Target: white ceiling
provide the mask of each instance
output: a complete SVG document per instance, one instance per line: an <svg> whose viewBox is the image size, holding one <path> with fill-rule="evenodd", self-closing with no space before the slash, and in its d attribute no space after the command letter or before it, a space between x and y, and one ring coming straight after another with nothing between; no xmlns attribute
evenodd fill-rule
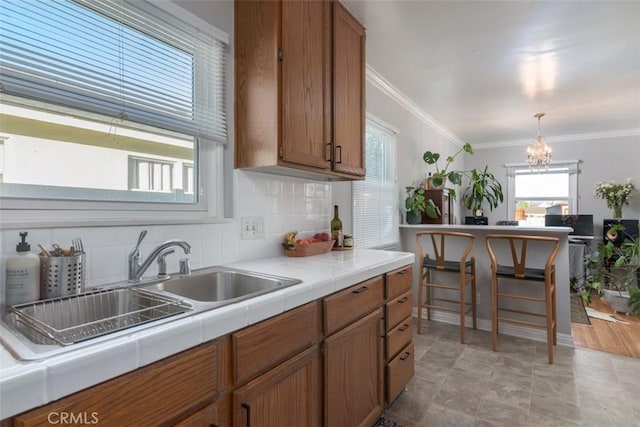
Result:
<svg viewBox="0 0 640 427"><path fill-rule="evenodd" d="M546 112L540 126L544 136L570 136L605 133L640 135L640 1L468 1L342 0L367 29L367 64L438 122L462 141L488 146L501 143L531 141L536 131L535 112Z"/></svg>

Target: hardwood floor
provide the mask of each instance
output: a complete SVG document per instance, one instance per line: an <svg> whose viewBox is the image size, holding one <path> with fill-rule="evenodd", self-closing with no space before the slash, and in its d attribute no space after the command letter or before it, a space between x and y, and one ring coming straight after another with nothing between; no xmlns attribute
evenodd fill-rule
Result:
<svg viewBox="0 0 640 427"><path fill-rule="evenodd" d="M573 340L576 347L586 348L640 359L640 318L617 313L615 313L616 318L628 323L627 324L590 318L591 325L586 325L575 323L571 324ZM609 306L599 298L593 297L590 307L598 311L609 313L614 313Z"/></svg>

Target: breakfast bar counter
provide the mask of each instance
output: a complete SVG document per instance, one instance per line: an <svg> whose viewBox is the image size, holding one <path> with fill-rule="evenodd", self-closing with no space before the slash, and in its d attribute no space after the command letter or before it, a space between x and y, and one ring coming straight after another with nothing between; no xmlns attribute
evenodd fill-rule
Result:
<svg viewBox="0 0 640 427"><path fill-rule="evenodd" d="M511 226L473 225L437 225L423 224L415 225L401 224L400 229L400 238L403 251L412 252L416 254L413 285L414 295L418 295L418 286L420 263L417 255L416 240L416 232L423 231L450 231L471 233L476 237L471 255L476 259L477 306L478 328L491 331L491 265L486 246L486 235L491 234L500 234L542 236L558 237L560 242L559 251L555 260L557 291L556 289L558 345L573 346L571 334L569 269L569 248L568 235L573 229L569 227L533 227ZM546 334L544 329L531 328L517 325L500 325L500 333L524 337L540 341L546 341ZM537 251L533 245L527 254L527 265L539 266L544 264L548 253ZM433 319L445 322L459 324L458 314L437 312L432 315ZM447 260L451 257L456 258L462 253L462 248L451 247L447 249ZM511 259L508 253L500 259ZM431 244L424 250L431 251Z"/></svg>

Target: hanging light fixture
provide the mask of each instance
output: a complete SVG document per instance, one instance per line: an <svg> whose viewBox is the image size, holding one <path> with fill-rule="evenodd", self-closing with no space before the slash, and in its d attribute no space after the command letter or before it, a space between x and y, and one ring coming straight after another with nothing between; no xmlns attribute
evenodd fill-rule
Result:
<svg viewBox="0 0 640 427"><path fill-rule="evenodd" d="M550 146L544 142L544 138L541 136L540 129L540 120L546 113L538 113L534 115L538 120L538 130L537 135L534 140L534 143L527 148L527 161L530 167L548 167L552 157L552 150Z"/></svg>

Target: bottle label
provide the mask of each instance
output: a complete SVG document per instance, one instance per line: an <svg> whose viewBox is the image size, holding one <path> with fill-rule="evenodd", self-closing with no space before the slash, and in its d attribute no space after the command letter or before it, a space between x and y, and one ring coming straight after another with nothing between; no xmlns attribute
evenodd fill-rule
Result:
<svg viewBox="0 0 640 427"><path fill-rule="evenodd" d="M337 246L338 247L343 245L343 233L341 229L336 229L338 230L332 230L332 239L336 241L335 246Z"/></svg>
<svg viewBox="0 0 640 427"><path fill-rule="evenodd" d="M15 270L7 270L6 275L7 280L6 284L8 289L20 289L26 286L28 282L32 281L29 269L17 269Z"/></svg>

